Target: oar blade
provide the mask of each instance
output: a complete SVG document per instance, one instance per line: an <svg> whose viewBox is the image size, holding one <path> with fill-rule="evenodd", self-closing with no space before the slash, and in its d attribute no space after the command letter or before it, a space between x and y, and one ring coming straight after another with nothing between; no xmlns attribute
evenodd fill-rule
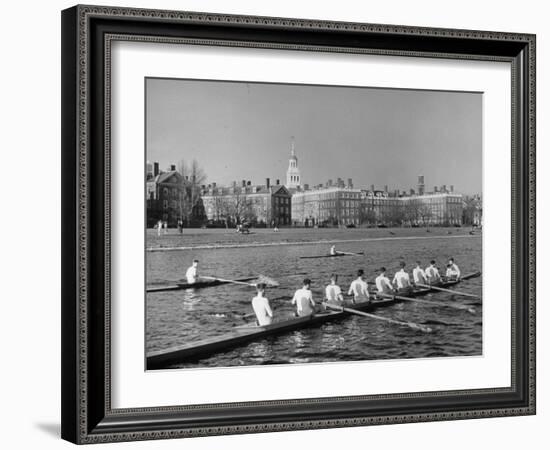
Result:
<svg viewBox="0 0 550 450"><path fill-rule="evenodd" d="M270 287L278 287L279 283L275 280L274 279L264 275L260 274L257 278L257 282L254 284L258 284L262 283L265 284Z"/></svg>

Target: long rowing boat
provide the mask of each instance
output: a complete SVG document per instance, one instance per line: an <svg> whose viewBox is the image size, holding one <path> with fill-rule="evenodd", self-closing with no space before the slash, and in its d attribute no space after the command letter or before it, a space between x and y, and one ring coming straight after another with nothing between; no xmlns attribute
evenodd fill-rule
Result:
<svg viewBox="0 0 550 450"><path fill-rule="evenodd" d="M338 252L335 254L316 255L308 256L300 256L299 259L306 259L327 258L338 257L351 256L357 256L364 255L364 252L359 252L355 253L349 252Z"/></svg>
<svg viewBox="0 0 550 450"><path fill-rule="evenodd" d="M205 280L194 282L196 283L177 282L173 285L148 286L146 292L160 292L176 290L187 289L195 289L211 287L221 285L228 284L232 282L232 280L219 280ZM250 281L255 279L258 277L248 277L246 278L239 278L233 281L244 282Z"/></svg>
<svg viewBox="0 0 550 450"><path fill-rule="evenodd" d="M322 324L327 322L341 319L351 314L345 311L328 311L311 316L287 319L264 326L235 327L231 332L208 339L192 342L188 344L173 347L163 350L147 353L147 369L157 369L188 361L195 361L213 354L243 345L268 336ZM403 300L395 298L359 303L352 305L355 310L370 312L380 308L391 306ZM458 281L448 281L437 286L446 287L454 286L463 280L479 277L482 273L476 272L464 276ZM436 291L430 288L422 288L407 294L408 298L421 296Z"/></svg>

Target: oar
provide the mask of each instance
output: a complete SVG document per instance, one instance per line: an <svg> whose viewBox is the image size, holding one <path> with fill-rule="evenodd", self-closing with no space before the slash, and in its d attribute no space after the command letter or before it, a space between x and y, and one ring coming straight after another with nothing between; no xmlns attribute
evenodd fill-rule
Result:
<svg viewBox="0 0 550 450"><path fill-rule="evenodd" d="M464 305L460 305L450 304L442 302L430 301L407 297L396 295L380 293L376 293L377 296L384 298L393 298L401 300L436 306L447 307L456 309L461 310L466 310L474 315L475 309Z"/></svg>
<svg viewBox="0 0 550 450"><path fill-rule="evenodd" d="M411 328L417 330L427 333L432 332L431 328L423 326L413 322L405 322L372 314L349 308L324 303L325 307L329 309L348 312L348 313L371 318L383 321L402 326L406 326Z"/></svg>
<svg viewBox="0 0 550 450"><path fill-rule="evenodd" d="M355 256L362 256L364 253L345 252L343 251L336 251L336 254L352 255Z"/></svg>
<svg viewBox="0 0 550 450"><path fill-rule="evenodd" d="M199 278L216 281L241 285L251 286L252 287L256 287L256 283L251 283L233 280L209 276L200 275Z"/></svg>
<svg viewBox="0 0 550 450"><path fill-rule="evenodd" d="M473 298L480 299L480 296L479 296L472 294L459 291L452 290L439 287L431 285L427 285L419 283L416 283L418 286L431 289L454 294Z"/></svg>
<svg viewBox="0 0 550 450"><path fill-rule="evenodd" d="M258 279L258 283L251 283L234 280L227 279L216 277L200 275L199 278L210 280L218 281L222 282L248 286L255 287L261 282L273 286L277 286L279 285L276 281L269 278L261 275L257 277Z"/></svg>

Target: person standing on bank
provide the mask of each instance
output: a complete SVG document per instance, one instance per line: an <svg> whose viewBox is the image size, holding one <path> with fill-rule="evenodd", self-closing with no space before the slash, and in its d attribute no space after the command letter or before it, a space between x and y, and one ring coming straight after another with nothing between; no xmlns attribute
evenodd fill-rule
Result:
<svg viewBox="0 0 550 450"><path fill-rule="evenodd" d="M161 220L160 219L157 223L157 233L158 237L160 237L162 232L163 224Z"/></svg>
<svg viewBox="0 0 550 450"><path fill-rule="evenodd" d="M311 289L310 290L311 283L310 279L307 278L303 280L303 288L296 290L291 303L292 305L296 305L296 316L300 317L307 316L311 316L315 314L315 307L316 305L313 299Z"/></svg>
<svg viewBox="0 0 550 450"><path fill-rule="evenodd" d="M257 291L257 295L252 299L252 305L254 312L256 316L258 326L263 326L271 324L273 320L273 313L268 300L265 295L266 284L262 283L258 283L256 287Z"/></svg>
<svg viewBox="0 0 550 450"><path fill-rule="evenodd" d="M370 301L367 282L363 280L364 273L363 269L359 269L357 273L357 278L352 282L348 291L348 295L354 295L353 303L358 303Z"/></svg>

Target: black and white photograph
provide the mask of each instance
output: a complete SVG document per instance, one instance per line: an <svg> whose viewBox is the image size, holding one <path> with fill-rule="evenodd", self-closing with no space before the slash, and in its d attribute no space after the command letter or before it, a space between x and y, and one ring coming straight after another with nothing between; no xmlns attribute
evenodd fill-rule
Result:
<svg viewBox="0 0 550 450"><path fill-rule="evenodd" d="M471 357L483 355L482 286L483 193L482 188L482 92L447 91L185 79L149 78L145 80L145 132L144 185L146 208L146 369L169 369L319 363L418 358Z"/></svg>

